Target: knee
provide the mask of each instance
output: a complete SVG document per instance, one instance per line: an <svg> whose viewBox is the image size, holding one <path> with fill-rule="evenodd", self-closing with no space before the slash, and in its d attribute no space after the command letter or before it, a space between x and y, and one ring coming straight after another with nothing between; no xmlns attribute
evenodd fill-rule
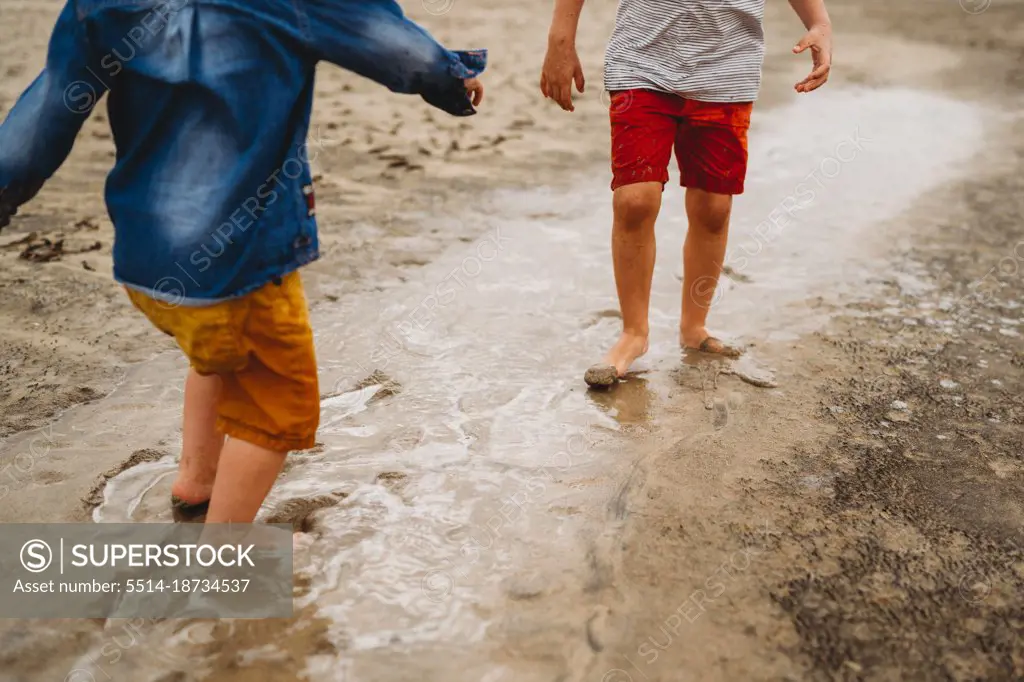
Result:
<svg viewBox="0 0 1024 682"><path fill-rule="evenodd" d="M636 230L652 226L659 212L661 199L661 188L660 183L643 183L619 188L614 192L613 206L617 224L631 230Z"/></svg>
<svg viewBox="0 0 1024 682"><path fill-rule="evenodd" d="M731 214L732 196L700 192L692 195L688 193L687 202L689 224L691 228L695 228L698 232L713 236L719 236L727 232Z"/></svg>
<svg viewBox="0 0 1024 682"><path fill-rule="evenodd" d="M729 223L729 215L716 214L716 215L709 216L700 222L700 226L703 232L709 235L716 236L720 236L726 233Z"/></svg>

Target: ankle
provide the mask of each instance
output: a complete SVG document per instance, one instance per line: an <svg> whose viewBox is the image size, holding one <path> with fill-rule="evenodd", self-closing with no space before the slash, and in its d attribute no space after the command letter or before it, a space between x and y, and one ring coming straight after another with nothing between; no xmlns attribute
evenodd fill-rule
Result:
<svg viewBox="0 0 1024 682"><path fill-rule="evenodd" d="M681 326L679 330L680 339L688 343L701 343L708 335L707 328L703 325L698 326Z"/></svg>
<svg viewBox="0 0 1024 682"><path fill-rule="evenodd" d="M649 335L649 328L624 328L622 332L622 337L624 338L644 340L646 341Z"/></svg>
<svg viewBox="0 0 1024 682"><path fill-rule="evenodd" d="M212 495L213 488L213 484L200 484L184 481L179 477L174 483L171 488L171 495L176 498L190 504L194 504L209 501Z"/></svg>
<svg viewBox="0 0 1024 682"><path fill-rule="evenodd" d="M213 488L217 472L216 460L210 461L193 458L187 458L183 456L179 466L176 478L172 486L172 494L188 502L202 501L209 498Z"/></svg>
<svg viewBox="0 0 1024 682"><path fill-rule="evenodd" d="M685 323L681 323L679 327L680 334L701 333L706 331L706 324L704 323L693 324Z"/></svg>

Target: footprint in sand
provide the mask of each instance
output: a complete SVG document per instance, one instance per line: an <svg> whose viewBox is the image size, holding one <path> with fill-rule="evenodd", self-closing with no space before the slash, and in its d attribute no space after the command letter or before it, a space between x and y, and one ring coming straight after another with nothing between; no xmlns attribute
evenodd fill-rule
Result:
<svg viewBox="0 0 1024 682"><path fill-rule="evenodd" d="M769 369L760 364L749 355L745 355L728 364L722 371L723 374L731 374L751 385L762 388L776 388L778 385L773 372Z"/></svg>
<svg viewBox="0 0 1024 682"><path fill-rule="evenodd" d="M347 497L348 493L340 491L329 494L306 498L294 498L288 499L274 506L267 516L264 522L268 524L291 524L294 532L301 533L310 533L315 527L315 521L312 515L319 510L335 506Z"/></svg>
<svg viewBox="0 0 1024 682"><path fill-rule="evenodd" d="M742 381L756 387L765 388L777 388L778 384L773 371L759 363L747 353L734 360L722 357L709 356L703 353L685 353L684 358L684 365L700 372L702 380L702 389L707 397L708 389L718 389L718 377L722 375L729 375L737 377ZM708 409L712 409L712 404L706 398L705 402Z"/></svg>
<svg viewBox="0 0 1024 682"><path fill-rule="evenodd" d="M340 391L339 387L349 382L348 378L340 380L335 383L335 390L320 397L322 408L336 408L350 406L355 402L363 402L361 395L364 390L374 387L377 389L364 401L367 406L388 397L396 395L402 391L402 385L380 370L375 370L371 374L357 382L352 387Z"/></svg>
<svg viewBox="0 0 1024 682"><path fill-rule="evenodd" d="M375 479L375 483L383 486L392 492L396 492L405 486L408 478L406 474L399 472L380 472Z"/></svg>

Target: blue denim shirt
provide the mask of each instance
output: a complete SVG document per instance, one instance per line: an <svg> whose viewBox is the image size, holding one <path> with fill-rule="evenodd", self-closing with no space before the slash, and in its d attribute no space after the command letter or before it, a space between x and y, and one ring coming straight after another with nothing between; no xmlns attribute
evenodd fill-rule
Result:
<svg viewBox="0 0 1024 682"><path fill-rule="evenodd" d="M426 102L459 117L475 113L462 83L485 68L486 51L452 52L439 45L426 31L406 18L394 0L69 0L56 22L44 71L19 99L0 128L0 187L7 203L25 201L65 160L83 123L102 95L108 91L109 118L117 151L115 164L106 181L106 203L115 228L114 275L119 282L175 304L200 305L243 295L319 257L307 142L316 62L326 60L384 85L395 92L421 95Z"/></svg>

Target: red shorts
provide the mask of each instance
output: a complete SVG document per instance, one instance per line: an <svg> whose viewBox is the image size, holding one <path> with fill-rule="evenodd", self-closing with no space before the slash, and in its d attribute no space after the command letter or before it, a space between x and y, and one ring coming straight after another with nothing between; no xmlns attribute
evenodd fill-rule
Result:
<svg viewBox="0 0 1024 682"><path fill-rule="evenodd" d="M612 145L613 190L626 185L643 182L667 182L669 160L674 146L683 186L721 194L739 194L743 192L747 163L747 135L753 103L716 103L688 100L673 94L640 89L612 92L610 109Z"/></svg>

